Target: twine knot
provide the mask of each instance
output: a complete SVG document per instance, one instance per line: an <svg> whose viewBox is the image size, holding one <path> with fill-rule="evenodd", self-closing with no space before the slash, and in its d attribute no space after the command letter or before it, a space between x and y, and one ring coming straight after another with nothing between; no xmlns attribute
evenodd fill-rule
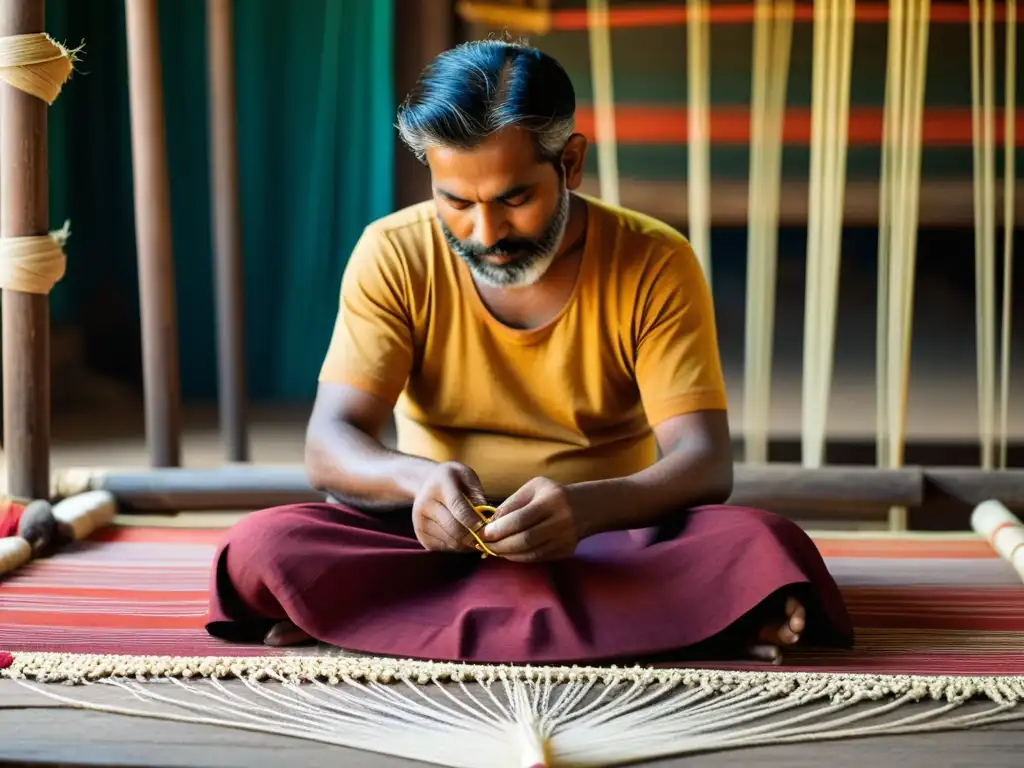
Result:
<svg viewBox="0 0 1024 768"><path fill-rule="evenodd" d="M0 80L49 104L54 102L72 71L77 49L72 52L43 32L0 37Z"/></svg>
<svg viewBox="0 0 1024 768"><path fill-rule="evenodd" d="M63 246L70 234L70 221L65 221L63 227L46 235L10 237L0 240L0 288L35 294L48 294L65 273L66 261Z"/></svg>

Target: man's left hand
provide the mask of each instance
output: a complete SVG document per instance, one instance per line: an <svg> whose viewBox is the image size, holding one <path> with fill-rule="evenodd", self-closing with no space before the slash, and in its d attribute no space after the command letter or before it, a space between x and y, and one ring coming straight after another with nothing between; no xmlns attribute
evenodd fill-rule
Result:
<svg viewBox="0 0 1024 768"><path fill-rule="evenodd" d="M481 530L481 538L495 555L515 562L537 562L565 558L572 555L580 539L574 506L575 499L573 489L544 478L537 478L527 483L498 507L494 520Z"/></svg>

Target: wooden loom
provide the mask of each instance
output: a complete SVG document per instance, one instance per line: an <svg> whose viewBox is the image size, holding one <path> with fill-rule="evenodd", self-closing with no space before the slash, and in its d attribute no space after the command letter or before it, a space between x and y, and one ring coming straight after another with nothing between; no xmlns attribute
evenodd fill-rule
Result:
<svg viewBox="0 0 1024 768"><path fill-rule="evenodd" d="M374 659L164 659L21 654L10 662L17 678L63 704L194 722L215 722L201 702L224 693L220 680L234 675L265 696L278 723L242 719L259 717L232 694L220 698L231 727L252 728L466 766L489 764L495 754L513 754L521 766L548 765L551 756L596 765L679 752L678 736L695 752L716 747L700 740L716 728L725 729L718 746L772 741L773 735L730 735L721 712L742 722L764 715L764 701L798 702L834 712L871 693L853 676L791 676L779 684L763 673L582 669L466 669L453 665ZM901 467L906 389L891 382L905 380L912 256L915 176L915 114L920 116L921 72L908 76L926 43L920 35L926 4L891 4L906 26L894 25L890 50L910 50L903 65L890 67L883 216L889 220L880 235L890 265L884 276L885 311L879 318L879 351L886 361L886 415L879 427L879 468L829 467L822 460L829 378L842 182L837 176L845 151L840 119L848 91L853 0L815 4L815 192L810 201L815 238L813 299L808 305L809 364L805 366L804 459L800 467L765 463L767 393L751 392L754 427L747 432L748 461L738 467L735 502L825 512L895 509L894 526L903 526L902 510L922 509L944 494L980 511L994 539L1004 507L1024 509L1021 471L995 467L992 456L979 468ZM56 474L56 497L116 499L124 511L258 507L316 497L299 469L240 465L205 471L179 468L180 425L169 265L171 252L154 0L127 0L139 249L146 365L147 423L152 472L79 470ZM30 384L46 381L46 296L17 294L9 282L4 285L5 378L10 491L35 499L53 495L48 464L48 395ZM226 163L214 171L218 244L222 398L228 402L223 426L232 459L245 460L237 231L230 73L222 68L211 91L219 93L212 132ZM46 231L44 142L45 104L4 86L4 236L42 236ZM750 174L771 189L778 173L778 116L784 88L791 4L758 2L756 60L764 64L755 94L756 146ZM985 78L978 74L978 154L979 292L991 295L994 247L991 39L992 1L986 1ZM402 688L438 683L452 688L476 685L507 707L498 718L476 699L473 708L431 707ZM762 250L777 228L778 194L752 196L750 262L769 275L774 255ZM867 686L886 685L898 704L929 695L970 698L954 679L901 679L868 678ZM82 682L98 680L125 687L135 699L122 707L87 704L46 681ZM43 31L42 0L7 0L2 35ZM211 67L229 60L230 0L210 0ZM160 701L164 689L190 689L201 704L181 715L146 712L138 702ZM607 5L590 3L596 67L611 67ZM559 707L567 698L580 707L589 686L598 684L614 692L585 718L560 720ZM660 715L636 710L672 685L697 702L696 716L672 702ZM994 392L994 335L979 322L981 383ZM690 210L697 229L707 235L709 180L705 174ZM614 142L604 142L601 184L616 195ZM330 711L337 729L323 736L288 714L288 707L317 722ZM750 301L766 326L771 324L771 297L750 286ZM754 372L769 369L765 349L752 341L747 357ZM822 730L790 726L783 739L821 738ZM614 131L614 111L602 104L601 131ZM332 697L320 710L311 703L309 688ZM839 734L871 733L838 718ZM283 695L262 682L269 672L283 682ZM15 147L28 147L29 162L10 162ZM604 71L600 98L612 98L610 72ZM997 544L1006 558L1021 550L1018 543L1003 544ZM175 680L175 686L141 686L149 679ZM208 678L208 687L182 682L184 676ZM999 722L1003 709L972 722ZM707 141L693 147L699 168ZM695 1L688 4L699 17L708 4ZM708 60L698 42L693 62ZM693 30L693 40L705 40L706 27ZM698 133L705 118L698 112L693 121ZM700 84L700 67L690 77Z"/></svg>

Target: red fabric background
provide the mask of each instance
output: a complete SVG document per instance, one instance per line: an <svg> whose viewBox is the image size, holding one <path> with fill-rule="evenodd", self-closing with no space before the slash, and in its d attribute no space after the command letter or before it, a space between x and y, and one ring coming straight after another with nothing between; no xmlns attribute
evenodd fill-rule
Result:
<svg viewBox="0 0 1024 768"><path fill-rule="evenodd" d="M17 535L18 527L24 509L24 505L14 502L8 501L0 502L0 538Z"/></svg>

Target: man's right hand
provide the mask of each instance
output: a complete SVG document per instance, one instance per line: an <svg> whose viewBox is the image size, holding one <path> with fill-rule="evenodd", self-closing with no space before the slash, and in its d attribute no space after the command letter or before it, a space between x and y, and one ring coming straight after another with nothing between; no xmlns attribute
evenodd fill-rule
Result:
<svg viewBox="0 0 1024 768"><path fill-rule="evenodd" d="M486 503L479 478L469 467L455 462L449 462L437 466L426 479L414 501L412 514L414 527L417 538L426 549L433 551L470 552L475 550L476 542L469 530L480 524L480 518L472 508Z"/></svg>

